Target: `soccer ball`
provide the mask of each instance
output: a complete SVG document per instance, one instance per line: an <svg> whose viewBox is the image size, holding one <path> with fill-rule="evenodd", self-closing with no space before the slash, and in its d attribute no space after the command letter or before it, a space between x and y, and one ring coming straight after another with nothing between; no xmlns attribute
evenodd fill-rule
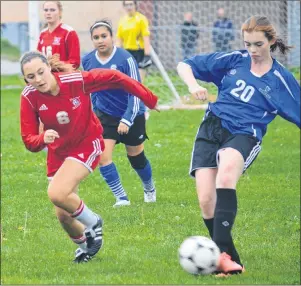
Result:
<svg viewBox="0 0 301 286"><path fill-rule="evenodd" d="M206 237L200 236L192 236L185 239L181 245L178 251L179 255L179 260L180 264L184 270L192 274L199 274L203 275L212 273L212 272L216 271L220 254L220 251L218 247L215 242L210 239Z"/></svg>

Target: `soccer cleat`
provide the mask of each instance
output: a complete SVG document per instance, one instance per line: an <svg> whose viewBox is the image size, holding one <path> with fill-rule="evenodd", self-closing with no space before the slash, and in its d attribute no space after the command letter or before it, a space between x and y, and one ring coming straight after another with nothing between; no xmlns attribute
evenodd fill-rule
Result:
<svg viewBox="0 0 301 286"><path fill-rule="evenodd" d="M129 206L131 204L129 200L117 199L115 205L114 203L113 207L117 208L115 207Z"/></svg>
<svg viewBox="0 0 301 286"><path fill-rule="evenodd" d="M96 255L97 253L101 248L103 244L103 240L102 227L103 223L100 217L97 216L97 222L92 228L85 231L85 233L87 240L87 254L92 257Z"/></svg>
<svg viewBox="0 0 301 286"><path fill-rule="evenodd" d="M239 264L231 260L231 256L229 256L226 252L222 252L220 256L218 265L216 277L226 277L230 275L237 274L241 274L239 273L245 272L245 268Z"/></svg>
<svg viewBox="0 0 301 286"><path fill-rule="evenodd" d="M87 253L80 248L78 248L75 252L75 260L74 258L73 262L78 264L83 263L85 263L92 259L92 257Z"/></svg>
<svg viewBox="0 0 301 286"><path fill-rule="evenodd" d="M144 202L149 203L156 202L156 191L154 188L154 190L150 192L145 192L144 190Z"/></svg>

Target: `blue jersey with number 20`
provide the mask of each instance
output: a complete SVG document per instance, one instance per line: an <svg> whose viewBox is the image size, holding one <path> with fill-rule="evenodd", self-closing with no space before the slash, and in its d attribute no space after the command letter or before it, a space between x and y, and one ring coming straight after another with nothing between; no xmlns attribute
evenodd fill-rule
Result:
<svg viewBox="0 0 301 286"><path fill-rule="evenodd" d="M208 104L208 110L221 119L223 127L227 129L233 134L250 134L261 141L267 130L267 125L278 115L295 124L300 128L300 86L292 74L278 62L274 58L272 67L270 71L260 77L251 72L251 59L246 49L229 53L216 53L204 55L197 55L183 62L190 66L196 79L208 82L213 82L218 88L218 96L216 102Z"/></svg>

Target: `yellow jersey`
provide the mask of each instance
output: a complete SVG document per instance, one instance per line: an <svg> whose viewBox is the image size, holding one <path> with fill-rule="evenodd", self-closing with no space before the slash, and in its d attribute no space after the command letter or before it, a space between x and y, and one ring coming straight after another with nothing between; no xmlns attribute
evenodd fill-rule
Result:
<svg viewBox="0 0 301 286"><path fill-rule="evenodd" d="M123 48L129 50L135 50L144 49L144 45L143 36L150 36L149 26L147 18L143 14L136 12L132 17L127 15L121 18L118 25L117 37L122 40Z"/></svg>

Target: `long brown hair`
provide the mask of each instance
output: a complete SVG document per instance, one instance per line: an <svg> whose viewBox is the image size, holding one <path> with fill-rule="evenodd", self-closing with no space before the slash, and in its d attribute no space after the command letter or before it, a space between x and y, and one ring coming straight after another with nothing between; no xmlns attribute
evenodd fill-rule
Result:
<svg viewBox="0 0 301 286"><path fill-rule="evenodd" d="M59 61L48 61L45 55L38 51L30 51L28 52L27 52L21 57L20 62L22 74L24 75L24 70L23 68L25 64L31 61L36 58L38 58L47 65L51 67L51 71L54 72L70 72L74 71L72 64L68 64L58 60Z"/></svg>
<svg viewBox="0 0 301 286"><path fill-rule="evenodd" d="M282 54L286 55L285 54L291 50L289 49L293 48L293 46L289 46L285 44L284 40L280 38L277 34L276 30L269 20L266 16L258 15L256 15L249 18L242 24L241 28L242 36L243 36L245 30L247 32L260 31L264 32L265 37L270 41L275 40L275 42L270 48L271 52L273 52L278 48Z"/></svg>

